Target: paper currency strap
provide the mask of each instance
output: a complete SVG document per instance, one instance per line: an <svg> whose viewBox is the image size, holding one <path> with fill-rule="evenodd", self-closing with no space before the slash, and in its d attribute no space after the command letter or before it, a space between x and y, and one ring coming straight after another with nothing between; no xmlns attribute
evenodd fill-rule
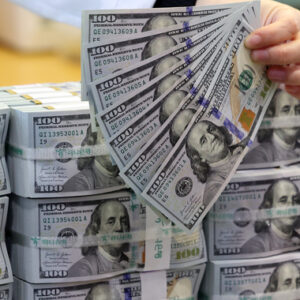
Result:
<svg viewBox="0 0 300 300"><path fill-rule="evenodd" d="M262 121L261 126L260 124L260 129L284 128L288 128L299 127L300 125L300 116L290 116L288 117L265 117Z"/></svg>
<svg viewBox="0 0 300 300"><path fill-rule="evenodd" d="M300 205L292 205L294 206L280 208L260 209L255 210L245 207L240 207L234 211L222 212L209 212L209 220L216 222L230 222L240 220L267 220L286 217L296 216L300 216Z"/></svg>
<svg viewBox="0 0 300 300"><path fill-rule="evenodd" d="M279 291L264 293L263 292L259 293L255 292L255 287L252 288L252 291L256 293L254 295L250 294L251 290L247 289L247 291L245 286L245 292L248 292L249 294L242 295L242 291L236 292L236 294L220 294L218 295L214 293L213 295L213 299L216 300L264 300L287 299L298 299L299 295L299 289L293 289L285 291ZM235 266L237 267L227 268L225 267L221 269L223 270L227 269L231 269L231 271L236 272L236 275L240 274L241 275L245 272L246 272L245 266ZM226 278L226 281L229 287L232 283L232 285L236 285L236 284L232 278L232 280ZM244 280L246 283L246 280L251 280L245 275L246 278ZM205 296L204 297L203 295L203 299L210 299ZM255 280L253 275L250 277L254 280ZM243 282L242 278L240 281Z"/></svg>
<svg viewBox="0 0 300 300"><path fill-rule="evenodd" d="M172 237L183 236L183 231L178 228L174 228L162 229L159 233L155 228L151 229L147 228L147 238L145 230L138 230L133 232L102 234L91 236L73 236L71 231L67 233L68 237L58 237L36 236L31 236L11 230L9 230L9 236L13 243L19 244L27 247L48 249L59 248L64 248L68 247L72 248L76 248L117 244L121 242L137 242L158 241ZM195 240L195 235L191 235L190 239ZM184 235L184 240L187 241L189 237ZM202 239L200 233L197 235L198 239Z"/></svg>
<svg viewBox="0 0 300 300"><path fill-rule="evenodd" d="M7 144L7 152L9 155L18 157L27 160L45 160L68 159L74 159L84 157L89 157L110 155L109 150L105 144L86 146L59 147L55 148L54 147L50 148L31 148L27 147L17 146L11 143ZM0 153L1 156L1 150Z"/></svg>

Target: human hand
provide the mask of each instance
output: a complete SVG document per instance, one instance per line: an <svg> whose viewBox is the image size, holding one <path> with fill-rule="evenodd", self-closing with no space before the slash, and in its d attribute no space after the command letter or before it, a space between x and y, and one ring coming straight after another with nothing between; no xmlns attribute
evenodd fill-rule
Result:
<svg viewBox="0 0 300 300"><path fill-rule="evenodd" d="M245 42L246 47L252 50L252 59L256 62L268 65L268 69L267 74L270 80L284 84L287 92L300 99L300 12L292 7L278 3L278 2L266 0L262 0L261 14L263 27L259 28L249 35Z"/></svg>

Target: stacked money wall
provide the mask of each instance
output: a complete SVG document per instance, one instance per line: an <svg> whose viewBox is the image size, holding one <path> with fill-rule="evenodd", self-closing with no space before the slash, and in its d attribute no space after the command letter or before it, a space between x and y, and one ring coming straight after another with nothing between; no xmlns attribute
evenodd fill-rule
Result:
<svg viewBox="0 0 300 300"><path fill-rule="evenodd" d="M207 261L206 243L202 229L202 221L228 183L247 151L247 147L252 141L276 87L266 76L266 68L251 61L250 53L244 46L244 40L259 24L259 0L250 2L217 6L139 10L135 11L84 11L82 21L82 81L81 100L77 95L69 101L54 96L50 100L32 95L25 97L19 93L10 105L11 119L8 140L8 164L14 195L11 199L9 224L10 252L15 280L15 300L24 299L68 299L96 300L103 297L110 299L196 299ZM53 93L59 93L63 87L49 87ZM237 212L237 222L244 212Z"/></svg>
<svg viewBox="0 0 300 300"><path fill-rule="evenodd" d="M166 295L175 296L181 293L189 297L197 293L205 270L206 252L204 236L201 228L189 235L153 213L124 183L120 177L117 166L113 164L101 134L92 132L88 102L82 102L78 94L80 87L78 83L65 83L60 85L42 85L7 87L3 89L3 96L2 100L11 116L7 144L7 157L13 194L10 198L9 220L8 224L9 246L15 285L13 299L63 299L91 299L104 293L108 299L140 299L150 292L153 280L157 280L157 290L151 293L161 299ZM7 255L4 260L9 267L9 263ZM144 270L153 272L137 273Z"/></svg>
<svg viewBox="0 0 300 300"><path fill-rule="evenodd" d="M284 299L299 299L300 277L300 258L299 251L300 245L299 232L300 170L296 163L300 161L298 117L300 113L300 101L279 88L272 100L256 138L240 167L241 170L237 172L217 201L207 219L206 233L209 259L206 276L202 289L208 299Z"/></svg>

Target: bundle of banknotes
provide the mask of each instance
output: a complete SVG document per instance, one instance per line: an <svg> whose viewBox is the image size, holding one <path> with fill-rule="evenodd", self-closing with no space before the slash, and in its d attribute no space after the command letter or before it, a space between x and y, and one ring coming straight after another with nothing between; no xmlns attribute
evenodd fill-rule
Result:
<svg viewBox="0 0 300 300"><path fill-rule="evenodd" d="M206 277L205 277L202 291L207 298L203 297L203 299L216 300L240 300L259 299L278 300L282 299L295 300L299 299L300 273L300 255L298 251L292 253L284 254L265 258L261 258L249 260L230 260L216 261L208 263L206 269Z"/></svg>
<svg viewBox="0 0 300 300"><path fill-rule="evenodd" d="M177 227L171 224L165 224L149 207L144 205L133 193L124 191L116 193L109 193L104 195L64 198L33 199L17 197L11 198L9 231L10 235L10 253L14 275L26 281L34 283L72 282L97 280L132 271L146 271L185 268L205 263L207 259L204 235L201 228L191 234L187 234Z"/></svg>
<svg viewBox="0 0 300 300"><path fill-rule="evenodd" d="M9 194L11 191L10 179L9 178L6 160L5 155L5 146L8 128L9 121L10 111L9 107L3 103L0 102L0 140L0 192L0 196Z"/></svg>
<svg viewBox="0 0 300 300"><path fill-rule="evenodd" d="M68 102L61 98L59 103L49 101L47 104L41 100L44 105L35 105L29 102L27 106L10 101L11 111L10 130L8 138L8 155L7 159L12 180L12 189L15 194L25 197L52 197L75 196L104 193L124 188L125 184L119 175L119 168L112 163L108 150L104 143L101 134L95 134L91 131L89 107L88 103L79 101Z"/></svg>
<svg viewBox="0 0 300 300"><path fill-rule="evenodd" d="M131 273L118 276L99 282L87 282L74 285L66 283L48 284L32 284L15 277L14 286L14 295L15 299L44 300L48 299L55 300L61 299L92 300L98 299L109 300L116 300L131 299L135 300L150 299L164 299L168 300L181 299L197 299L198 290L205 270L205 263L196 267L187 269L177 269L166 271L160 271L144 273Z"/></svg>
<svg viewBox="0 0 300 300"><path fill-rule="evenodd" d="M193 231L199 225L231 178L251 144L276 87L266 77L265 68L252 62L249 51L244 47L244 39L259 25L260 7L259 1L249 2L219 6L167 9L135 12L121 11L83 11L82 26L82 65L83 71L82 100L89 100L91 108L92 131L101 131L107 144L109 151L120 171L120 175L129 187L178 226L187 231Z"/></svg>
<svg viewBox="0 0 300 300"><path fill-rule="evenodd" d="M246 259L276 255L285 252L297 251L300 247L300 168L291 167L284 169L270 169L239 171L236 173L219 198L208 215L206 227L206 233L208 248L209 260Z"/></svg>
<svg viewBox="0 0 300 300"><path fill-rule="evenodd" d="M0 197L0 297L3 293L3 295L9 294L3 291L7 289L2 285L7 285L13 281L13 278L11 266L7 251L6 245L5 234L5 230L7 218L8 209L9 201L7 196L4 196ZM2 299L1 296L0 299ZM7 298L2 298L5 299Z"/></svg>

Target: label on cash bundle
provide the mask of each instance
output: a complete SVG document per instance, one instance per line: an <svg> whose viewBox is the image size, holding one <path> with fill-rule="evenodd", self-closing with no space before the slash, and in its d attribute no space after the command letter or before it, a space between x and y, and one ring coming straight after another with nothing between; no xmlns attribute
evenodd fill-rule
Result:
<svg viewBox="0 0 300 300"><path fill-rule="evenodd" d="M36 160L28 161L34 165L34 194L68 193L96 191L108 192L114 190L124 187L124 182L118 175L119 171L117 166L113 165L109 155L83 157L72 159L72 156L65 158L53 160ZM35 149L47 149L51 148L58 149L72 149L79 145L84 146L94 146L98 144L101 146L104 142L100 132L97 134L91 132L90 123L90 114L78 114L68 115L54 114L50 116L33 116L32 119L33 144Z"/></svg>
<svg viewBox="0 0 300 300"><path fill-rule="evenodd" d="M300 119L300 105L299 100L282 90L278 89L274 95L266 112L264 120L263 120L254 142L239 168L241 169L258 168L264 168L287 165L292 163L296 163L300 161L300 152L299 137L300 129L299 125Z"/></svg>
<svg viewBox="0 0 300 300"><path fill-rule="evenodd" d="M244 149L253 135L254 131L258 129L259 123L274 91L274 86L267 78L263 67L252 62L249 51L244 48L243 39L251 32L251 28L245 24L231 46L229 55L225 56L205 97L199 102L205 109L205 113L200 107L177 143L144 191L142 196L179 226L192 230L202 220L233 174L245 153Z"/></svg>
<svg viewBox="0 0 300 300"><path fill-rule="evenodd" d="M146 209L135 196L127 193L108 195L99 199L76 201L69 199L65 202L56 200L50 201L40 201L38 205L38 211L39 225L36 237L29 238L28 233L19 233L12 231L13 241L12 248L21 247L21 245L28 245L23 250L24 261L30 256L35 258L35 266L31 273L23 275L15 274L29 281L40 282L50 282L71 281L90 280L105 278L129 271L143 270L146 265L149 271L149 264L144 260L150 257L159 260L167 254L169 260L167 264L172 268L192 266L206 261L205 241L201 228L190 237L175 226L169 228L163 227L162 231L157 233L156 237L146 238ZM145 255L145 249L152 252ZM161 269L162 265L153 268ZM166 243L165 238L172 241ZM20 209L15 204L14 209Z"/></svg>
<svg viewBox="0 0 300 300"><path fill-rule="evenodd" d="M222 57L226 51L227 45L240 28L241 22L238 20L228 38L217 47L212 48L201 61L197 69L198 72L192 72L193 79L200 70L201 74L194 83L188 94L181 103L178 103L178 107L173 107L173 113L170 109L170 100L172 100L173 90L150 106L147 112L138 119L131 123L118 134L113 137L109 143L113 151L114 155L116 161L121 161L120 166L122 166L123 161L131 161L123 168L121 168L121 175L130 187L138 193L142 191L157 169L166 157L179 138L180 134L191 119L194 113L199 106L198 100L206 93L214 74L218 67ZM141 120L145 124L143 138L136 141L138 136L135 129ZM132 127L132 134L128 135L120 144L119 139ZM151 127L156 130L151 132ZM113 143L117 143L115 148ZM181 86L179 91L182 91ZM144 148L140 149L141 145Z"/></svg>
<svg viewBox="0 0 300 300"><path fill-rule="evenodd" d="M127 299L142 300L145 287L145 279L138 273L127 273L129 274L120 275L110 279L99 282L88 282L74 285L58 283L56 284L31 284L15 277L15 296L21 296L25 299L40 300L45 300L51 298L51 300L66 299L74 299L78 300L97 299L100 297L107 297L104 299L108 299L129 300ZM161 271L151 272L152 276L157 276L163 280L158 284L165 287L164 293L168 300L177 299L196 299L205 268L204 264L188 269Z"/></svg>
<svg viewBox="0 0 300 300"><path fill-rule="evenodd" d="M148 59L109 76L104 77L100 80L94 81L91 87L93 91L95 105L99 111L105 110L110 106L125 98L130 94L146 85L150 81L155 80L159 75L164 74L169 70L175 72L176 75L181 76L186 70L187 66L196 60L205 50L216 37L217 34L221 35L222 20L216 24L211 26L184 42L174 47L169 50ZM160 80L164 80L163 76ZM160 89L160 93L162 93L161 88Z"/></svg>
<svg viewBox="0 0 300 300"><path fill-rule="evenodd" d="M300 211L300 169L295 168L287 170L277 170L249 172L247 176L245 173L239 173L232 179L218 199L208 217L209 254L211 259L236 259L269 256L285 252L294 250L300 247L300 236L298 226Z"/></svg>

